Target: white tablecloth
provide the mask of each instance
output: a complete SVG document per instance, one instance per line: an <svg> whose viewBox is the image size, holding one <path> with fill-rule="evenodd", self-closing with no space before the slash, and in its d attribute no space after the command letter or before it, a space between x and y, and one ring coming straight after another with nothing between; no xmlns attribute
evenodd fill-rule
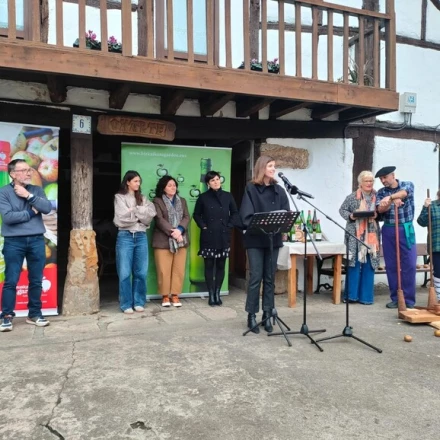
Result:
<svg viewBox="0 0 440 440"><path fill-rule="evenodd" d="M294 242L296 243L285 242L283 247L279 249L279 252L277 262L277 266L278 270L289 270L291 267L291 262L290 255L293 254L301 256L304 255L304 243ZM315 242L315 243L319 253L323 256L326 255L333 255L340 254L345 255L346 251L345 243L340 243L324 241ZM307 242L307 255L317 255L312 243Z"/></svg>

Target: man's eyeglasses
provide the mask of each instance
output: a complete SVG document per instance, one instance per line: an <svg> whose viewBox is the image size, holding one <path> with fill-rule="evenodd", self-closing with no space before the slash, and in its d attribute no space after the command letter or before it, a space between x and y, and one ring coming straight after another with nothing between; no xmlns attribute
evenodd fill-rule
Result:
<svg viewBox="0 0 440 440"><path fill-rule="evenodd" d="M34 170L33 168L30 168L26 169L15 169L14 172L19 172L28 174L32 174Z"/></svg>

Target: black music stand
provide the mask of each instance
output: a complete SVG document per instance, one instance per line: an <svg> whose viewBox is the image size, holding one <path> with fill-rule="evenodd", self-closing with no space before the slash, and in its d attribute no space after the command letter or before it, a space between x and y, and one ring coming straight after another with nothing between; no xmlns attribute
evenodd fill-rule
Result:
<svg viewBox="0 0 440 440"><path fill-rule="evenodd" d="M252 218L247 231L257 231L268 236L270 245L270 267L273 267L272 257L273 249L273 235L279 233L286 233L291 230L300 212L288 211L273 211L271 212L255 213ZM277 323L289 346L292 346L282 325L290 332L290 329L278 315L274 304L272 310L268 312L266 318L258 323L253 327L244 332L243 337L255 328L265 323L268 319L273 318L273 324ZM274 274L271 269L269 283L274 290Z"/></svg>

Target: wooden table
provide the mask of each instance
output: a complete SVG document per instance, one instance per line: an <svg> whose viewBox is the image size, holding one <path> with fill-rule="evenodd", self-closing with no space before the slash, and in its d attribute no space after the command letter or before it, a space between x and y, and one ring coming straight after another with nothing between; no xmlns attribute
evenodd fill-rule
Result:
<svg viewBox="0 0 440 440"><path fill-rule="evenodd" d="M296 301L297 291L296 287L297 283L297 276L296 272L297 266L297 256L304 256L304 243L292 243L286 242L280 250L278 260L278 266L288 266L285 260L290 257L290 266L288 274L288 306L292 308L296 306ZM334 256L333 294L332 298L334 304L339 304L341 299L341 279L342 257L346 252L345 244L324 241L316 242L316 246L321 256ZM307 242L307 272L306 289L308 294L313 294L313 269L316 252L312 244Z"/></svg>

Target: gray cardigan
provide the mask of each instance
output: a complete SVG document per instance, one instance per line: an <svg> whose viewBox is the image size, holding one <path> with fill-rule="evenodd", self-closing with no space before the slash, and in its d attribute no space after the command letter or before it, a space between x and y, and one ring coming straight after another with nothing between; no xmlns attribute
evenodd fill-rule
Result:
<svg viewBox="0 0 440 440"><path fill-rule="evenodd" d="M45 234L45 228L41 214L49 214L53 207L41 187L30 184L26 186L26 190L34 195L30 200L20 197L16 194L12 183L0 188L0 213L2 220L1 234L5 237L13 237L34 235ZM39 212L35 214L31 207L33 207Z"/></svg>

